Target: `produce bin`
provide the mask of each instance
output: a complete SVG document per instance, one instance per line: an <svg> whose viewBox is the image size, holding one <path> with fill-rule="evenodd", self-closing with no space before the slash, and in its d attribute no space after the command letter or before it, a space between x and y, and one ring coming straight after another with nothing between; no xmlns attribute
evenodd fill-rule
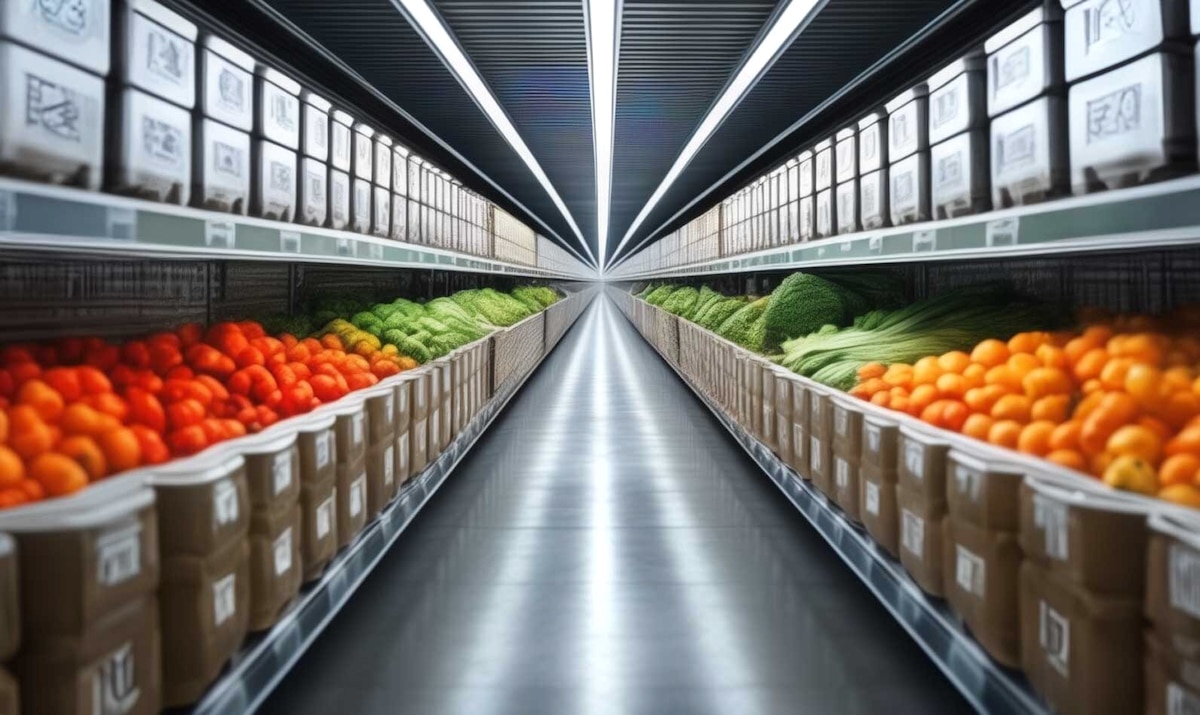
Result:
<svg viewBox="0 0 1200 715"><path fill-rule="evenodd" d="M946 594L944 534L942 524L946 517L945 502L931 502L920 493L911 491L901 480L896 487L896 497L899 510L900 560L906 571L925 592L938 597Z"/></svg>
<svg viewBox="0 0 1200 715"><path fill-rule="evenodd" d="M1174 653L1200 660L1200 517L1194 514L1163 511L1151 514L1148 520L1149 540L1145 597L1145 614L1160 642Z"/></svg>
<svg viewBox="0 0 1200 715"><path fill-rule="evenodd" d="M1007 667L1021 667L1021 638L1018 579L1022 553L1015 533L990 531L970 522L957 520L952 514L943 521L945 596L953 611L958 614L987 653Z"/></svg>
<svg viewBox="0 0 1200 715"><path fill-rule="evenodd" d="M895 472L886 472L876 465L863 461L858 470L860 490L859 516L867 531L884 550L895 558L899 558L899 513L898 509Z"/></svg>

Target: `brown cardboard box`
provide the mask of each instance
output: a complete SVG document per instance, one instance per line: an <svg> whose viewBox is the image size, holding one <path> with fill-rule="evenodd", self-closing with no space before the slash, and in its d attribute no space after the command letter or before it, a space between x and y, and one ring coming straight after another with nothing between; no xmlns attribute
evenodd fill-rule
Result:
<svg viewBox="0 0 1200 715"><path fill-rule="evenodd" d="M794 466L794 460L792 443L793 431L793 404L792 381L787 373L781 369L777 369L774 374L774 380L775 394L774 399L776 434L775 441L775 450L777 455L782 462L790 466Z"/></svg>
<svg viewBox="0 0 1200 715"><path fill-rule="evenodd" d="M301 484L324 483L336 478L337 446L335 427L336 415L326 412L316 412L301 418L297 426L297 445L299 453L300 478Z"/></svg>
<svg viewBox="0 0 1200 715"><path fill-rule="evenodd" d="M246 540L251 508L245 459L234 450L218 448L189 459L172 462L157 468L148 483L154 488L160 529L159 538L161 555L164 560L177 555L207 556L228 546L232 542Z"/></svg>
<svg viewBox="0 0 1200 715"><path fill-rule="evenodd" d="M1009 667L1020 667L1021 638L1018 578L1022 555L1016 534L1007 532L990 532L971 523L959 521L951 514L943 522L945 550L944 561L946 566L944 575L946 598L954 612L961 617L977 640L994 659Z"/></svg>
<svg viewBox="0 0 1200 715"><path fill-rule="evenodd" d="M828 438L822 438L811 432L808 437L809 477L821 493L832 499L835 487L834 482L834 469L831 443Z"/></svg>
<svg viewBox="0 0 1200 715"><path fill-rule="evenodd" d="M395 403L395 389L389 384L383 384L363 391L362 396L366 418L368 438L367 448L386 442L390 442L394 437Z"/></svg>
<svg viewBox="0 0 1200 715"><path fill-rule="evenodd" d="M157 603L152 593L124 602L82 634L27 641L14 663L14 672L20 685L21 715L92 715L96 713L121 713L125 715L157 715L162 708L160 635Z"/></svg>
<svg viewBox="0 0 1200 715"><path fill-rule="evenodd" d="M283 610L299 592L302 578L302 565L300 560L301 526L301 509L298 501L288 508L272 512L256 512L252 515L250 531L250 613L249 630L253 632L263 630L273 625Z"/></svg>
<svg viewBox="0 0 1200 715"><path fill-rule="evenodd" d="M1026 557L1066 578L1070 583L1097 594L1132 597L1140 601L1145 588L1148 539L1146 523L1148 510L1143 503L1096 489L1089 489L1082 479L1078 485L1029 476L1020 487L1020 543Z"/></svg>
<svg viewBox="0 0 1200 715"><path fill-rule="evenodd" d="M318 579L338 549L336 497L337 478L336 471L324 483L308 482L302 484L300 499L301 513L301 540L300 547L302 570L302 580L306 583Z"/></svg>
<svg viewBox="0 0 1200 715"><path fill-rule="evenodd" d="M19 572L15 541L9 535L0 533L0 662L6 662L16 653L20 643ZM0 707L0 713L4 709Z"/></svg>
<svg viewBox="0 0 1200 715"><path fill-rule="evenodd" d="M834 452L857 462L861 460L862 452L863 418L862 400L848 395L832 393L830 397L832 408L833 444Z"/></svg>
<svg viewBox="0 0 1200 715"><path fill-rule="evenodd" d="M250 503L253 510L271 511L286 508L295 503L299 494L299 455L296 446L296 433L281 426L237 442L237 449L245 460Z"/></svg>
<svg viewBox="0 0 1200 715"><path fill-rule="evenodd" d="M395 448L394 441L369 446L366 461L367 483L367 522L372 521L379 516L396 493L395 456Z"/></svg>
<svg viewBox="0 0 1200 715"><path fill-rule="evenodd" d="M366 462L365 457L354 464L344 465L339 464L337 471L335 503L336 510L336 529L338 536L338 549L345 548L361 533L367 521L367 483Z"/></svg>
<svg viewBox="0 0 1200 715"><path fill-rule="evenodd" d="M441 452L442 410L441 396L442 392L442 370L438 364L431 363L426 366L428 370L428 389L427 398L428 402L426 455L430 462L434 461Z"/></svg>
<svg viewBox="0 0 1200 715"><path fill-rule="evenodd" d="M803 479L810 479L809 451L810 443L808 430L809 410L808 391L804 384L793 378L791 381L792 407L791 425L792 435L791 445L792 449L792 458L790 465Z"/></svg>
<svg viewBox="0 0 1200 715"><path fill-rule="evenodd" d="M177 707L194 703L218 676L226 663L236 652L247 634L250 611L249 543L244 539L239 539L204 557L181 555L164 559L159 601L161 610L163 702L166 707Z"/></svg>
<svg viewBox="0 0 1200 715"><path fill-rule="evenodd" d="M1195 655L1200 661L1200 518L1166 511L1152 514L1148 519L1149 537L1145 613L1165 646L1178 653Z"/></svg>
<svg viewBox="0 0 1200 715"><path fill-rule="evenodd" d="M898 472L898 484L915 495L923 495L929 502L944 503L946 499L946 481L947 471L946 456L949 450L948 443L925 430L909 424L901 424L897 444Z"/></svg>
<svg viewBox="0 0 1200 715"><path fill-rule="evenodd" d="M394 445L395 462L394 467L395 478L394 480L395 488L392 499L399 495L403 486L413 477L410 455L410 447L412 438L407 425L404 432L397 433Z"/></svg>
<svg viewBox="0 0 1200 715"><path fill-rule="evenodd" d="M939 597L945 595L944 533L942 524L946 516L945 501L928 501L922 493L909 491L902 482L896 485L896 496L899 513L899 558L906 571L925 592Z"/></svg>
<svg viewBox="0 0 1200 715"><path fill-rule="evenodd" d="M367 418L361 396L353 393L320 409L335 414L336 462L339 465L353 464L364 459L367 445L366 424Z"/></svg>
<svg viewBox="0 0 1200 715"><path fill-rule="evenodd" d="M1166 643L1160 641L1160 636L1152 630L1147 630L1144 635L1145 656L1144 683L1146 715L1181 715L1200 712L1200 653L1185 655L1176 652Z"/></svg>
<svg viewBox="0 0 1200 715"><path fill-rule="evenodd" d="M1019 490L1023 477L1023 470L1017 466L980 458L974 455L969 455L957 449L951 449L947 454L947 503L950 516L962 523L969 523L988 531L1016 533L1020 529Z"/></svg>
<svg viewBox="0 0 1200 715"><path fill-rule="evenodd" d="M832 499L843 511L848 519L857 523L861 523L860 512L860 484L859 465L857 460L835 454L833 458L834 488Z"/></svg>
<svg viewBox="0 0 1200 715"><path fill-rule="evenodd" d="M873 414L864 414L862 420L862 465L870 464L879 468L881 472L896 474L899 468L899 427L896 421L884 416Z"/></svg>
<svg viewBox="0 0 1200 715"><path fill-rule="evenodd" d="M16 679L2 666L0 666L0 713L11 713L14 715L19 715L20 711L19 707L20 701L19 688Z"/></svg>
<svg viewBox="0 0 1200 715"><path fill-rule="evenodd" d="M430 397L431 396L429 371L422 367L414 375L411 385L411 392L410 465L414 477L423 471L429 462L429 431Z"/></svg>
<svg viewBox="0 0 1200 715"><path fill-rule="evenodd" d="M1144 660L1140 602L1134 599L1098 596L1066 581L1064 577L1027 560L1020 568L1021 665L1035 690L1047 701L1053 711L1065 715L1121 715L1138 712L1144 703L1143 688Z"/></svg>
<svg viewBox="0 0 1200 715"><path fill-rule="evenodd" d="M859 468L860 490L861 494L859 515L867 531L884 550L896 559L899 555L899 516L896 492L896 476L894 472L882 472L878 466L864 461Z"/></svg>
<svg viewBox="0 0 1200 715"><path fill-rule="evenodd" d="M828 388L814 383L807 384L809 410L808 429L810 435L815 436L831 444L834 436L832 400L831 395L832 391Z"/></svg>

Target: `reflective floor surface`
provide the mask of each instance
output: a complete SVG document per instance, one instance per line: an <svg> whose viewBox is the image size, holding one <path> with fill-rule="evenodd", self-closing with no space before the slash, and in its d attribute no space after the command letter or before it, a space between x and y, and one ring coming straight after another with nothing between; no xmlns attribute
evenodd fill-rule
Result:
<svg viewBox="0 0 1200 715"><path fill-rule="evenodd" d="M916 646L604 296L594 302L340 614L266 703L262 712L287 715L373 713L491 714L752 713L965 713L970 709Z"/></svg>

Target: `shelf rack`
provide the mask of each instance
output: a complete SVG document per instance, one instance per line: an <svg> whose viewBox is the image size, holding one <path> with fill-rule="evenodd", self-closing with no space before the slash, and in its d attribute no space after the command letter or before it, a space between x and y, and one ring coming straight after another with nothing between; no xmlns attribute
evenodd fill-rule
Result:
<svg viewBox="0 0 1200 715"><path fill-rule="evenodd" d="M720 407L700 390L651 342L647 342L716 419L868 588L933 661L977 712L990 715L1045 714L1049 712L1029 686L1023 675L998 664L981 648L943 601L927 596L895 560L883 551L863 529L847 520L837 506L817 490L811 482L804 481L763 444L725 414Z"/></svg>
<svg viewBox="0 0 1200 715"><path fill-rule="evenodd" d="M361 533L353 544L333 560L318 581L304 588L299 597L272 628L246 644L223 674L189 712L193 715L246 715L258 709L371 573L386 553L440 488L452 472L546 358L548 350L525 375L503 387L431 465L407 485L396 499ZM575 296L587 306L596 294L590 290Z"/></svg>
<svg viewBox="0 0 1200 715"><path fill-rule="evenodd" d="M0 248L28 251L65 252L122 258L213 259L241 261L279 261L440 270L546 278L580 278L576 276L437 248L349 232L208 211L71 188L0 178Z"/></svg>
<svg viewBox="0 0 1200 715"><path fill-rule="evenodd" d="M1200 175L1170 181L940 221L861 232L688 265L640 272L613 272L623 280L791 270L869 264L970 260L1175 247L1200 245Z"/></svg>

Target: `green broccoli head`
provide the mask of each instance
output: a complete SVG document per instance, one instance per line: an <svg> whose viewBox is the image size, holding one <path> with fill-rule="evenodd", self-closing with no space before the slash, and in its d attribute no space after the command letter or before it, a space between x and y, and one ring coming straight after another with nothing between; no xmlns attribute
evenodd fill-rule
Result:
<svg viewBox="0 0 1200 715"><path fill-rule="evenodd" d="M382 336L382 342L394 345L401 353L411 357L421 365L433 358L429 349L400 330L396 329L385 330Z"/></svg>
<svg viewBox="0 0 1200 715"><path fill-rule="evenodd" d="M764 313L770 298L762 298L743 306L721 324L717 330L717 334L728 340L751 350L761 350L760 329L756 329L755 324Z"/></svg>
<svg viewBox="0 0 1200 715"><path fill-rule="evenodd" d="M646 302L652 305L659 306L672 294L677 290L678 286L668 284L660 286L651 292L646 298Z"/></svg>
<svg viewBox="0 0 1200 715"><path fill-rule="evenodd" d="M720 327L724 321L746 305L744 301L737 298L728 298L716 302L696 321L703 327L709 330L714 331Z"/></svg>
<svg viewBox="0 0 1200 715"><path fill-rule="evenodd" d="M696 288L686 287L673 292L662 304L661 307L668 312L685 317L687 317L694 308L699 298L699 292Z"/></svg>
<svg viewBox="0 0 1200 715"><path fill-rule="evenodd" d="M784 341L812 333L825 324L843 325L851 318L848 303L852 292L815 275L797 272L785 278L770 296L764 315L763 348L769 352L777 352Z"/></svg>

